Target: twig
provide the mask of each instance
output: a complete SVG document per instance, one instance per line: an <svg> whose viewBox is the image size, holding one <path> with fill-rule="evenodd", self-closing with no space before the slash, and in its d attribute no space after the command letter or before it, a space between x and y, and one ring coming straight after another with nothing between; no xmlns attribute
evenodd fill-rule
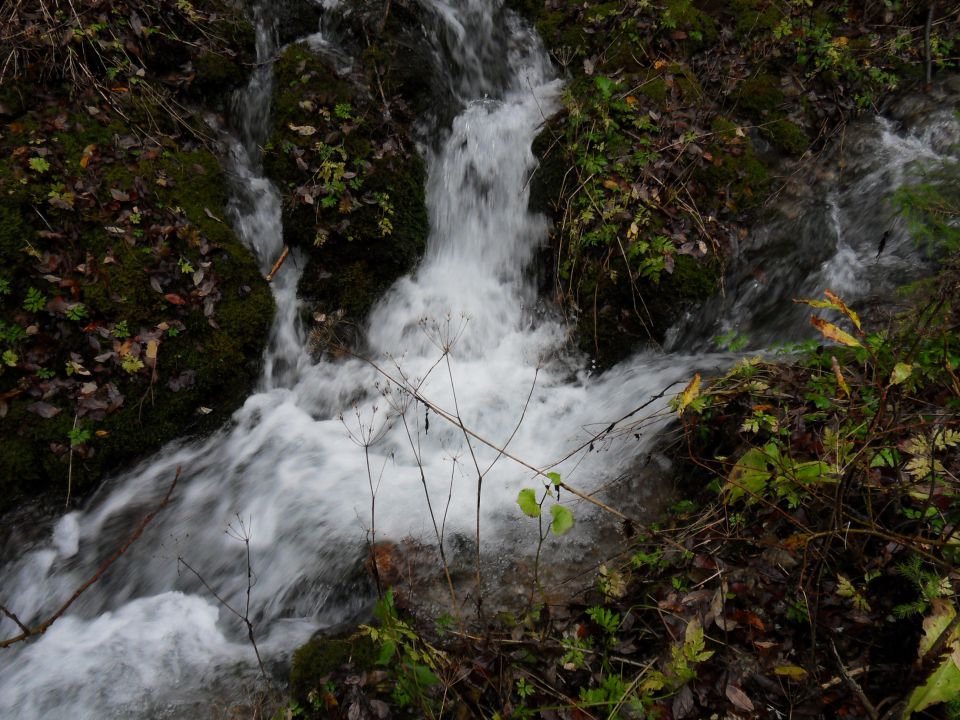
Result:
<svg viewBox="0 0 960 720"><path fill-rule="evenodd" d="M72 435L70 438L70 446L68 466L68 486L65 504L65 507L69 508L72 489L72 477L73 459L75 446ZM77 424L79 412L79 408L75 414L72 429L75 432Z"/></svg>
<svg viewBox="0 0 960 720"><path fill-rule="evenodd" d="M289 255L290 251L289 246L285 245L279 257L275 262L269 272L265 277L267 282L272 282L272 281L282 265Z"/></svg>
<svg viewBox="0 0 960 720"><path fill-rule="evenodd" d="M2 606L4 613L13 620L22 630L21 634L0 641L0 649L5 648L33 636L42 634L67 611L72 604L91 586L100 580L113 563L123 555L138 538L142 535L146 528L159 512L169 504L173 492L181 475L181 470L178 466L173 480L164 497L157 507L147 515L143 519L125 543L100 565L96 572L76 589L69 599L54 613L48 618L36 626L27 628L18 620L14 614Z"/></svg>
<svg viewBox="0 0 960 720"><path fill-rule="evenodd" d="M252 567L250 549L250 535L241 517L237 514L239 530L235 529L232 525L228 525L227 534L231 537L240 541L245 544L247 580L245 610L242 614L222 598L209 584L198 571L191 566L183 557L178 555L177 560L178 566L182 564L191 572L217 601L221 605L243 622L247 630L247 636L253 648L261 674L269 691L273 693L272 683L263 663L255 637L254 626L250 618L251 591L255 581Z"/></svg>
<svg viewBox="0 0 960 720"><path fill-rule="evenodd" d="M844 664L835 645L834 641L830 638L830 645L838 666L839 670L845 681L854 692L856 694L871 720L879 720L879 716L875 707L866 696L861 686L850 674Z"/></svg>

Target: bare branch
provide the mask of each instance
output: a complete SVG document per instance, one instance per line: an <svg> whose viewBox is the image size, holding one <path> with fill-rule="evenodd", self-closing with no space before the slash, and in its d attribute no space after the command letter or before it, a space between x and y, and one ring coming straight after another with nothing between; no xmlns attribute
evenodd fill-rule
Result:
<svg viewBox="0 0 960 720"><path fill-rule="evenodd" d="M44 634L53 623L60 619L75 601L91 586L100 580L106 572L140 537L157 514L169 504L173 492L181 475L181 470L178 466L173 480L164 497L157 507L147 515L143 519L125 543L103 562L92 576L78 587L71 596L60 608L44 621L35 626L27 628L17 619L15 615L4 607L3 611L23 630L20 634L0 641L0 649L5 648L34 636Z"/></svg>

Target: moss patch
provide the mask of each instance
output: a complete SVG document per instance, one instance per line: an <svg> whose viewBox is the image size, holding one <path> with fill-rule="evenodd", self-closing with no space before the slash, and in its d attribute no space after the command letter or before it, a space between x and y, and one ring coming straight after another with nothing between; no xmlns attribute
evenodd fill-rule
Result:
<svg viewBox="0 0 960 720"><path fill-rule="evenodd" d="M424 196L425 170L405 127L383 120L383 109L304 46L295 45L287 49L277 62L274 123L265 161L267 171L284 192L284 220L288 241L304 249L309 259L301 279L300 294L311 302L318 315L342 320L345 326L358 326L376 299L400 276L410 270L423 251L429 227Z"/></svg>
<svg viewBox="0 0 960 720"><path fill-rule="evenodd" d="M49 77L39 93L23 100L18 117L0 133L0 345L0 510L37 493L66 494L69 474L75 499L94 488L104 476L186 433L207 431L221 424L242 401L259 374L259 363L274 310L272 297L252 257L222 220L226 201L225 177L216 156L198 144L187 125L171 117L156 96L139 92L139 82L116 94L126 118L145 123L135 129L91 87L72 94ZM243 38L250 25L234 11L223 11L210 18L198 15L182 28L182 40L161 34L144 34L142 83L157 82L151 72L209 65L219 97L206 96L215 105L241 79L245 48L227 41L211 46L208 21ZM186 102L195 76L180 77L181 102Z"/></svg>
<svg viewBox="0 0 960 720"><path fill-rule="evenodd" d="M312 693L318 693L334 673L346 671L356 674L373 669L378 655L378 650L368 636L359 632L353 632L339 637L316 637L295 651L292 664L290 677L291 693L293 699L305 707L310 707L315 704L309 699Z"/></svg>

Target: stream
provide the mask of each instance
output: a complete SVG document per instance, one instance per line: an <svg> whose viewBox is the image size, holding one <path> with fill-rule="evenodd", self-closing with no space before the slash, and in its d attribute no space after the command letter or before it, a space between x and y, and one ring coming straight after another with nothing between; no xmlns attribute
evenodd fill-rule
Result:
<svg viewBox="0 0 960 720"><path fill-rule="evenodd" d="M426 255L414 273L398 281L372 311L364 330L372 364L356 359L312 359L296 295L299 257L290 258L273 281L277 310L258 388L222 429L206 439L174 443L107 483L82 509L54 519L37 540L3 548L3 597L25 622L37 622L58 608L160 501L180 467L183 473L171 500L138 541L44 636L0 653L0 717L79 719L208 716L213 699L255 684L259 670L244 628L177 559L182 556L225 601L242 610L248 590L245 547L235 534L248 532L254 578L249 601L261 654L278 663L317 630L362 616L370 606L373 586L362 563L370 540L413 538L430 547L440 527L452 565L463 570L462 598L470 607L478 491L481 553L490 588L535 550L537 527L515 505L521 487L542 487L534 472L503 455L498 448L589 493L629 475L667 417L666 402L697 371L710 373L729 364L734 356L717 352L711 337L735 329L759 348L813 334L790 298L817 295L829 287L851 304L889 295L896 286L925 272L927 265L890 205L890 193L924 165L950 156L960 138L955 91L937 111L896 107L890 116L847 128L843 172L827 157L798 195L781 200L773 219L742 240L723 295L673 330L667 352L643 352L600 375L569 350L566 324L537 295L531 264L548 228L545 218L528 212L528 180L536 164L530 147L546 116L557 110L562 85L532 29L488 0L419 0L431 22L427 35L448 72L453 121L424 129L430 235ZM228 212L237 233L267 271L283 246L279 194L260 169L257 149L267 134L272 83L269 62L262 63L237 101L240 127L229 144L232 198ZM570 535L546 540L551 564L560 568L592 556L596 536L616 525L589 504L562 493L577 522ZM473 440L396 388L383 373L411 386L495 447ZM590 437L674 384L674 388L633 419L643 425L591 445ZM267 60L275 51L268 15L259 19L258 52ZM336 43L307 27L314 48ZM646 473L652 481L668 470L655 464ZM884 251L875 259L879 237L890 231ZM337 2L324 1L325 13L338 13ZM5 637L17 629L4 619Z"/></svg>

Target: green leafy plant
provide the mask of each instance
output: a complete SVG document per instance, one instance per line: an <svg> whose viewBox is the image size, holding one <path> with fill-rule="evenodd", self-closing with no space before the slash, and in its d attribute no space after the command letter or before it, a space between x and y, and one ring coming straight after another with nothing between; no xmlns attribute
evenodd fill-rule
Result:
<svg viewBox="0 0 960 720"><path fill-rule="evenodd" d="M79 425L69 430L67 434L71 447L75 447L83 444L87 442L91 439L92 435L89 430Z"/></svg>
<svg viewBox="0 0 960 720"><path fill-rule="evenodd" d="M374 613L380 624L376 627L364 625L360 627L380 649L377 664L387 667L394 680L393 699L402 708L414 706L426 717L434 717L435 700L430 691L441 682L437 673L443 661L440 653L428 643L404 620L400 618L395 603L392 589L389 589L377 603Z"/></svg>
<svg viewBox="0 0 960 720"><path fill-rule="evenodd" d="M88 316L88 311L86 307L83 303L76 303L71 305L70 305L66 311L66 315L68 319L76 321L82 320Z"/></svg>
<svg viewBox="0 0 960 720"><path fill-rule="evenodd" d="M922 614L927 611L934 600L952 595L953 589L950 579L924 567L923 559L918 555L913 555L907 561L897 564L896 569L898 573L912 584L918 596L914 601L897 605L894 609L895 615L902 618Z"/></svg>
<svg viewBox="0 0 960 720"><path fill-rule="evenodd" d="M134 374L145 367L143 362L139 359L129 354L122 356L121 362L121 366L124 371L130 374Z"/></svg>
<svg viewBox="0 0 960 720"><path fill-rule="evenodd" d="M47 298L41 291L34 287L31 287L28 291L27 295L23 303L23 308L30 312L38 312L44 309L47 303Z"/></svg>
<svg viewBox="0 0 960 720"><path fill-rule="evenodd" d="M30 168L37 173L44 173L50 169L50 163L42 157L34 157L29 159L28 163Z"/></svg>

